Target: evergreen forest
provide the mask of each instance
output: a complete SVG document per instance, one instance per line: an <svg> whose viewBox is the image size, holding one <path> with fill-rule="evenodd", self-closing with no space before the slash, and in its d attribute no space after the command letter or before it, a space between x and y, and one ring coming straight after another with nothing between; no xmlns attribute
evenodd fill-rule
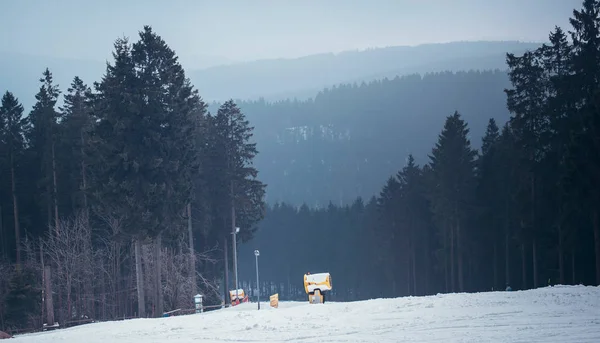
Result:
<svg viewBox="0 0 600 343"><path fill-rule="evenodd" d="M457 292L522 290L558 284L600 285L600 0L583 0L580 8L573 11L568 28L550 27L546 43L520 54L506 53L506 70L478 70L416 74L358 84L342 84L323 90L309 100L233 100L208 103L194 87L174 51L151 26L144 26L135 39L117 38L101 80L83 80L75 75L69 85L57 85L51 69L40 70L35 105L28 112L11 89L0 89L0 330L13 333L36 330L47 324L73 325L90 320L115 320L139 317L159 317L171 310L194 308L193 294L204 294L204 305L220 307L237 283L252 296L260 286L261 300L276 292L282 300L304 300L303 273L330 272L334 285L330 300L339 301ZM256 284L254 249L260 249L260 284ZM239 280L233 270L236 254Z"/></svg>

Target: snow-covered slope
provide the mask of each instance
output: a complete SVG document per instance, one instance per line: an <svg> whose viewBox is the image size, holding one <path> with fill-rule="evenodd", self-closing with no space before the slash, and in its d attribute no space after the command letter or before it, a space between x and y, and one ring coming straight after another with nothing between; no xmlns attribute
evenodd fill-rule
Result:
<svg viewBox="0 0 600 343"><path fill-rule="evenodd" d="M50 332L16 336L16 342L80 342L84 343L109 342L162 342L397 342L578 342L600 342L600 287L566 286L556 286L523 292L493 292L473 294L449 294L432 296L374 300L348 303L331 303L312 305L301 302L282 302L279 309L268 308L268 303L261 303L261 310L257 312L255 303L244 304L228 309L193 315L155 319L140 319L125 321L99 323Z"/></svg>

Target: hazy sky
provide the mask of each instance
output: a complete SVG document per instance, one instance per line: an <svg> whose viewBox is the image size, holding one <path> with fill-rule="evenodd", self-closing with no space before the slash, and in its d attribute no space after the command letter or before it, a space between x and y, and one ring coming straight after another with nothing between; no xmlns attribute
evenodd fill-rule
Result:
<svg viewBox="0 0 600 343"><path fill-rule="evenodd" d="M545 41L549 32L557 24L567 29L573 8L580 8L582 0L297 0L78 0L0 0L0 51L5 51L61 57L73 57L103 61L109 58L115 38L124 35L134 38L144 24L149 24L157 31L188 65L198 65L226 60L244 61L263 58L296 57L315 53L340 51L392 45L406 45L463 40L508 40Z"/></svg>

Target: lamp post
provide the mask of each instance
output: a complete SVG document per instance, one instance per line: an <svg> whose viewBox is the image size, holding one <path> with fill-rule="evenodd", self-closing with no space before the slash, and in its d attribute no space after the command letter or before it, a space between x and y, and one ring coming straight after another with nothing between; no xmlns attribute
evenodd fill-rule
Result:
<svg viewBox="0 0 600 343"><path fill-rule="evenodd" d="M236 234L239 233L240 229L239 227L235 227L235 229L232 233L233 237L233 248L234 266L235 286L236 302L238 299L238 282L237 261L237 243Z"/></svg>
<svg viewBox="0 0 600 343"><path fill-rule="evenodd" d="M260 294L259 275L258 262L258 258L260 254L259 250L255 250L254 253L256 261L256 271L257 289L257 296L258 310L260 310Z"/></svg>

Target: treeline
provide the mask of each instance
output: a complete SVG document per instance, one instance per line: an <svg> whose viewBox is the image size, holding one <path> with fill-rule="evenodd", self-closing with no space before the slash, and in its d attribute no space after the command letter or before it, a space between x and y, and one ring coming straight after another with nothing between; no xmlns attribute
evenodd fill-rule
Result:
<svg viewBox="0 0 600 343"><path fill-rule="evenodd" d="M379 195L364 205L360 199L350 206L313 209L277 205L270 209L252 248L261 248L263 280L275 283L282 294L286 294L286 284L299 281L305 272L332 272L336 300L361 299L380 296L417 295L453 292L535 288L549 284L600 284L600 135L600 48L599 1L585 0L582 9L573 12L571 42L559 26L550 34L548 44L519 56L507 54L511 86L505 90L507 106L511 113L509 121L500 127L490 118L479 150L473 148L467 123L458 112L448 116L426 163L419 166L409 153L405 167L388 179Z"/></svg>
<svg viewBox="0 0 600 343"><path fill-rule="evenodd" d="M235 101L255 127L255 135L257 146L261 153L256 158L255 165L268 185L267 196L269 203L282 202L299 205L305 202L311 206L326 206L330 200L337 204L350 204L358 195L366 199L378 192L382 180L402 166L406 155L411 151L419 163L426 161L428 150L435 141L448 109L458 110L470 124L474 141L478 143L485 130L488 118L494 118L501 126L509 116L503 90L511 85L506 70L444 72L421 75L416 74L364 83L338 85L322 91L312 99L304 101L290 100L276 102L256 101ZM216 109L220 104L211 102L210 109Z"/></svg>
<svg viewBox="0 0 600 343"><path fill-rule="evenodd" d="M42 323L67 325L72 321L90 318L103 320L130 317L160 316L167 310L193 308L193 294L204 293L206 304L222 303L222 277L229 264L227 245L233 228L240 227L240 241L249 241L263 215L265 184L259 181L252 162L258 151L252 141L252 128L242 112L232 101L224 103L214 114L210 114L205 103L190 83L174 52L149 26L145 26L134 44L125 38L115 40L112 64L108 62L103 78L90 87L76 76L64 96L64 105L58 108L57 103L62 95L49 70L44 70L34 108L27 116L18 99L9 91L3 93L0 109L0 269L0 328L7 331L42 327Z"/></svg>

